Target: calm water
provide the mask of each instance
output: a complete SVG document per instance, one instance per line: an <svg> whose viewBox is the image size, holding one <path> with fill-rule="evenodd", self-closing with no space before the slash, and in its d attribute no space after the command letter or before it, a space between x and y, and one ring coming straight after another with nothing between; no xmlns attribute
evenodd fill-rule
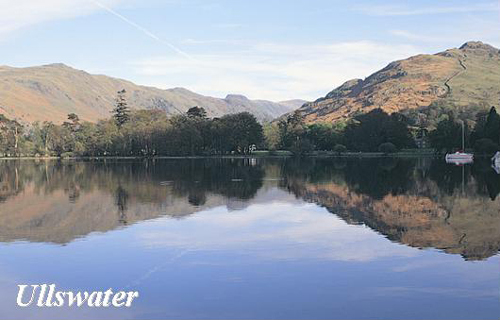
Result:
<svg viewBox="0 0 500 320"><path fill-rule="evenodd" d="M500 207L500 178L487 162L459 168L433 159L377 159L367 160L317 159L311 160L249 159L197 160L66 162L5 161L0 164L0 318L80 318L134 318L141 319L172 318L413 318L467 318L498 319L500 315ZM22 310L16 306L17 284L35 284L55 282L60 290L88 291L112 289L139 290L140 296L131 309L41 309L33 307Z"/></svg>

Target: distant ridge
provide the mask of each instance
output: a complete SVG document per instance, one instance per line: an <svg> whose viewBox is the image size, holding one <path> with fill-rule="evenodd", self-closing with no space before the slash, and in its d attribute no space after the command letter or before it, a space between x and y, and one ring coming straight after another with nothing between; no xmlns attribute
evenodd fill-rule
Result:
<svg viewBox="0 0 500 320"><path fill-rule="evenodd" d="M99 119L108 118L113 107L115 95L118 90L125 89L130 107L136 109L161 109L170 114L178 114L183 113L193 106L200 106L206 108L208 116L214 117L237 112L247 111L253 114L260 120L271 120L298 107L296 102L286 103L278 103L262 100L252 100L240 95L229 95L224 99L215 98L198 94L183 88L176 88L164 90L157 88L137 85L132 82L103 75L95 75L73 68L61 63L55 63L47 65L23 68L17 68L6 66L0 66L0 113L10 118L25 122L42 121L52 121L61 124L66 118L68 113L76 113L84 120L95 122Z"/></svg>

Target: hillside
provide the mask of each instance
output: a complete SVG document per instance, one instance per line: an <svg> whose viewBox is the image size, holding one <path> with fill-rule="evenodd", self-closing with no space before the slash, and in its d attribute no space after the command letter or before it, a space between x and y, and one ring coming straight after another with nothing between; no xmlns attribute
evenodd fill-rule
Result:
<svg viewBox="0 0 500 320"><path fill-rule="evenodd" d="M170 114L176 114L183 113L193 106L203 106L207 111L208 115L212 117L232 113L247 111L253 114L260 120L271 120L285 113L297 108L297 101L278 103L261 100L251 100L241 95L229 95L224 99L215 98L201 95L182 88L163 90L156 88L137 85L131 82L102 75L93 75L86 72L72 68L63 64L51 64L37 67L19 68L0 66L0 113L5 114L8 118L17 119L24 122L43 121L48 120L60 123L66 119L68 113L77 113L81 119L94 122L100 119L109 117L114 104L114 99L118 90L125 89L127 93L127 98L131 108L140 109L160 108Z"/></svg>
<svg viewBox="0 0 500 320"><path fill-rule="evenodd" d="M346 82L323 97L313 102L304 104L299 110L305 117L307 122L326 121L330 122L349 118L360 112L368 112L373 109L380 108L389 113L404 110L430 106L437 103L460 107L479 106L499 106L500 94L500 50L482 42L467 42L459 48L450 49L433 55L423 54L390 63L386 67L364 79L354 79Z"/></svg>

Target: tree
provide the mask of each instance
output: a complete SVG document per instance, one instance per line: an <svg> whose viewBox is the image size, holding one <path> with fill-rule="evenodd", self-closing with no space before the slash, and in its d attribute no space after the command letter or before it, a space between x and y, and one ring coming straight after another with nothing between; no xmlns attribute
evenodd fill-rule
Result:
<svg viewBox="0 0 500 320"><path fill-rule="evenodd" d="M487 117L484 129L484 138L487 138L498 144L500 141L500 117L497 112L495 108L496 107L491 107L490 111Z"/></svg>
<svg viewBox="0 0 500 320"><path fill-rule="evenodd" d="M308 126L307 125L305 134L306 138L310 140L317 150L332 150L336 144L340 141L340 134L337 130L332 124L326 123L316 123Z"/></svg>
<svg viewBox="0 0 500 320"><path fill-rule="evenodd" d="M487 120L489 113L488 111L479 111L476 115L476 119L474 128L470 136L470 140L472 145L475 145L476 141L485 138L485 128Z"/></svg>
<svg viewBox="0 0 500 320"><path fill-rule="evenodd" d="M263 132L265 139L265 144L267 149L273 151L277 150L279 148L280 144L280 131L278 125L274 123L265 123L263 127Z"/></svg>
<svg viewBox="0 0 500 320"><path fill-rule="evenodd" d="M347 149L344 145L340 144L338 144L336 145L335 146L333 150L339 155L346 152L347 150Z"/></svg>
<svg viewBox="0 0 500 320"><path fill-rule="evenodd" d="M439 151L449 151L458 150L462 148L462 124L456 121L454 117L451 114L449 117L439 122L436 129L430 132L428 137L431 145ZM467 132L469 131L467 124L464 124L465 135L466 140L468 136ZM467 145L467 139L465 144Z"/></svg>
<svg viewBox="0 0 500 320"><path fill-rule="evenodd" d="M489 112L482 111L477 113L476 118L476 123L473 131L470 137L471 142L476 152L489 154L493 153L499 149L500 141L500 117L496 111L495 107L491 107Z"/></svg>
<svg viewBox="0 0 500 320"><path fill-rule="evenodd" d="M296 142L303 138L306 131L306 126L303 118L301 114L297 111L278 122L278 126L281 140L280 147L285 150L291 150L292 148L297 149L295 148L301 144Z"/></svg>
<svg viewBox="0 0 500 320"><path fill-rule="evenodd" d="M68 120L61 125L57 125L51 122L35 123L28 128L28 132L24 133L24 127L16 121L10 120L0 114L0 153L9 156L17 156L23 154L37 155L35 154L54 155L63 157L88 155L93 156L147 156L168 155L177 156L215 154L224 154L230 152L245 154L251 153L256 147L263 145L263 132L262 127L253 115L245 112L226 116L221 118L209 119L205 117L203 108L192 109L189 115L179 115L168 118L165 112L161 110L141 110L129 112L123 109L115 114L126 115L127 122L119 122L123 117L116 117L106 120L102 120L95 124L87 122L81 122L77 114L68 114Z"/></svg>
<svg viewBox="0 0 500 320"><path fill-rule="evenodd" d="M179 115L171 118L170 121L171 126L166 134L167 136L166 142L168 155L189 155L193 156L201 153L203 149L203 138L198 122L184 115Z"/></svg>
<svg viewBox="0 0 500 320"><path fill-rule="evenodd" d="M97 155L105 156L118 154L118 149L117 145L119 140L121 136L120 131L114 120L99 121L96 126L96 132L94 138L95 140L92 144L95 149L91 151L92 154Z"/></svg>
<svg viewBox="0 0 500 320"><path fill-rule="evenodd" d="M42 143L43 151L46 156L53 154L55 154L59 156L65 152L69 149L67 144L72 140L68 138L69 132L67 128L63 126L59 126L54 124L55 123L45 121L42 125L40 129L40 139Z"/></svg>
<svg viewBox="0 0 500 320"><path fill-rule="evenodd" d="M382 143L379 147L379 151L386 154L395 153L397 150L396 146L393 143L389 142L384 142L386 143Z"/></svg>
<svg viewBox="0 0 500 320"><path fill-rule="evenodd" d="M68 117L68 121L69 119L74 127L75 125L75 127L79 125L80 124L80 120L77 114L73 113L69 113L67 117Z"/></svg>
<svg viewBox="0 0 500 320"><path fill-rule="evenodd" d="M44 154L46 156L50 155L51 148L50 144L57 138L55 137L53 138L54 133L55 129L55 125L51 122L49 122L45 121L42 125L42 126L40 130L40 135L43 146Z"/></svg>
<svg viewBox="0 0 500 320"><path fill-rule="evenodd" d="M195 106L195 107L190 108L186 113L189 118L200 119L205 119L207 118L207 114L206 110L202 107Z"/></svg>
<svg viewBox="0 0 500 320"><path fill-rule="evenodd" d="M113 116L117 126L120 128L126 123L129 121L130 117L129 113L130 113L125 96L126 92L124 88L123 90L117 92L116 105L112 112L113 112Z"/></svg>
<svg viewBox="0 0 500 320"><path fill-rule="evenodd" d="M406 119L403 115L396 113L389 115L381 109L374 109L368 113L356 116L347 126L344 133L344 139L347 146L350 150L354 150L368 152L374 152L378 151L379 146L383 143L389 142L395 145L397 149L406 148L412 148L416 146L408 126Z"/></svg>
<svg viewBox="0 0 500 320"><path fill-rule="evenodd" d="M7 118L3 115L0 115L0 136L3 154L18 156L20 155L20 144L23 137L24 130L24 126L15 120L11 120Z"/></svg>
<svg viewBox="0 0 500 320"><path fill-rule="evenodd" d="M263 128L253 115L247 112L227 115L221 118L224 125L224 130L226 133L226 137L229 150L237 153L246 154L250 153L253 145L260 146L263 142Z"/></svg>
<svg viewBox="0 0 500 320"><path fill-rule="evenodd" d="M305 138L300 138L292 143L291 147L288 149L296 156L302 156L314 151L315 147L314 145L309 139Z"/></svg>

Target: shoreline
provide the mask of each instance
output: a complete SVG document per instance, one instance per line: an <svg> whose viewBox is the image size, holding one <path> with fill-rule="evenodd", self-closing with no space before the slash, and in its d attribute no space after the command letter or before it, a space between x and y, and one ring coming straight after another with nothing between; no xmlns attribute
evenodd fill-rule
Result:
<svg viewBox="0 0 500 320"><path fill-rule="evenodd" d="M98 161L103 160L149 160L202 159L233 159L238 158L242 159L259 158L322 158L425 158L435 158L444 157L444 154L440 154L425 152L420 153L416 152L401 152L390 154L386 154L378 152L347 152L339 154L334 152L316 152L312 154L303 155L299 156L295 156L290 152L279 151L278 153L264 151L246 155L217 155L195 156L110 156L78 156L70 157L48 156L40 156L0 157L0 160L41 160L45 161L50 160L94 160Z"/></svg>

